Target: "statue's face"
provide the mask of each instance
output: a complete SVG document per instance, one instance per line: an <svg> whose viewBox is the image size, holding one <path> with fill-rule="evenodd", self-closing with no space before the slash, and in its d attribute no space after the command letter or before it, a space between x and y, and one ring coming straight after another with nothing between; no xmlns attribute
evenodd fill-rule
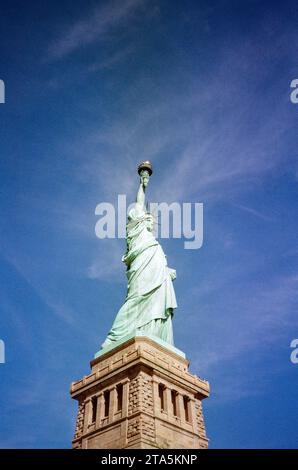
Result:
<svg viewBox="0 0 298 470"><path fill-rule="evenodd" d="M150 218L149 216L147 220L146 221L146 226L148 231L153 232L154 228L154 220L152 216Z"/></svg>
<svg viewBox="0 0 298 470"><path fill-rule="evenodd" d="M141 173L141 178L142 184L146 187L148 185L149 179L149 172L147 170L143 170Z"/></svg>

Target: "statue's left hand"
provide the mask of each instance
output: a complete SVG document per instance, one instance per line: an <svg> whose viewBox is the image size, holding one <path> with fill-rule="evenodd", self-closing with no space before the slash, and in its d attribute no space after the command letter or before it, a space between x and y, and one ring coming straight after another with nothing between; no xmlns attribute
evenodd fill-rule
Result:
<svg viewBox="0 0 298 470"><path fill-rule="evenodd" d="M175 269L169 268L167 269L169 269L169 273L172 280L175 280L177 276L176 271Z"/></svg>

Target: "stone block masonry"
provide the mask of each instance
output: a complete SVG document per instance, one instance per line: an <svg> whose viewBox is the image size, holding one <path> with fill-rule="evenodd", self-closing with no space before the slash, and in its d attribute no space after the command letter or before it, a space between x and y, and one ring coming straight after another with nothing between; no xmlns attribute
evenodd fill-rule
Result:
<svg viewBox="0 0 298 470"><path fill-rule="evenodd" d="M208 444L202 408L202 400L209 396L209 382L189 373L187 360L148 338L143 336L133 338L91 362L91 374L71 384L71 396L78 401L78 413L73 444L73 448L96 448L100 449L127 448L141 449L160 448L177 449L181 448L194 449L207 448Z"/></svg>

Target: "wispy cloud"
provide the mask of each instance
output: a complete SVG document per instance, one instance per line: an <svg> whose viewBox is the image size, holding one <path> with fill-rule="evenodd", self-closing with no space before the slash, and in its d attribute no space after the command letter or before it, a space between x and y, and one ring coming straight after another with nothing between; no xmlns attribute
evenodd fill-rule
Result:
<svg viewBox="0 0 298 470"><path fill-rule="evenodd" d="M260 100L258 88L251 84L249 93L245 91L247 76L241 68L230 73L235 56L242 57L246 54L246 61L254 66L258 62L260 75L265 67L255 53L240 46L234 46L227 57L223 56L213 77L195 77L186 72L182 74L181 81L187 83L187 89L181 89L181 85L176 82L171 83L171 76L160 89L148 81L146 74L140 75L126 88L125 95L119 99L119 113L93 133L92 137L97 144L104 146L104 159L99 150L95 156L91 153L82 163L83 171L79 173L98 180L103 171L110 174L109 179L104 178L103 184L114 189L115 161L119 161L119 155L125 162L121 169L123 174L133 168L140 159L151 159L158 169L159 164L164 168L168 162L168 171L160 174L158 188L150 187L150 192L153 199L158 195L160 200L160 186L164 200L178 200L200 194L201 199L225 197L234 192L250 189L263 178L275 172L286 157L283 153L283 140L288 128L288 106L281 94L275 99L273 112L265 96ZM219 98L213 93L219 83L223 84ZM175 184L168 184L175 168ZM127 174L127 185L132 179L131 174ZM250 121L253 113L254 121ZM82 143L82 148L87 144Z"/></svg>
<svg viewBox="0 0 298 470"><path fill-rule="evenodd" d="M120 262L125 250L125 242L121 241L114 239L116 240L103 240L97 245L101 246L101 250L97 253L92 261L88 267L86 272L89 279L94 279L117 282L124 282L125 277L125 273L124 264Z"/></svg>
<svg viewBox="0 0 298 470"><path fill-rule="evenodd" d="M129 0L117 1L113 0L97 7L87 17L79 20L70 27L66 27L64 32L50 45L48 52L49 59L60 59L67 56L82 47L102 39L112 32L114 28L122 25L126 25L128 21L131 21L138 10L145 4L146 0Z"/></svg>
<svg viewBox="0 0 298 470"><path fill-rule="evenodd" d="M75 317L76 315L72 308L64 302L52 296L48 290L44 287L42 282L40 282L39 276L34 276L34 270L32 266L32 260L24 255L22 257L19 253L17 257L14 253L7 254L7 252L2 254L7 263L11 264L18 273L32 290L37 297L56 315L68 325L75 326ZM23 319L16 317L16 321L23 321Z"/></svg>
<svg viewBox="0 0 298 470"><path fill-rule="evenodd" d="M122 49L118 50L117 50L106 58L100 61L97 61L91 64L88 68L89 72L96 72L100 70L102 70L109 69L122 62L126 60L132 54L135 49L135 46L130 44Z"/></svg>
<svg viewBox="0 0 298 470"><path fill-rule="evenodd" d="M256 217L265 221L273 221L273 218L253 208L249 207L239 204L233 204L233 206L237 208L255 216Z"/></svg>
<svg viewBox="0 0 298 470"><path fill-rule="evenodd" d="M222 322L209 307L204 309L199 319L209 332L207 336L208 343L201 343L195 353L193 366L207 375L212 369L225 361L231 361L236 359L240 362L243 355L258 351L264 351L277 341L281 341L286 331L292 326L294 335L298 322L297 312L298 304L298 278L294 275L277 276L267 280L265 284L261 282L249 283L249 291L243 287L239 287L235 278L234 287L238 292L228 295L224 291L224 284L220 278L221 293L218 298L219 305L223 294L225 298L225 305ZM194 331L197 320L197 313L190 318ZM213 288L218 292L218 284L215 280ZM210 339L210 331L215 333ZM228 280L226 288L232 283ZM209 291L209 298L212 293ZM214 307L219 308L218 304Z"/></svg>

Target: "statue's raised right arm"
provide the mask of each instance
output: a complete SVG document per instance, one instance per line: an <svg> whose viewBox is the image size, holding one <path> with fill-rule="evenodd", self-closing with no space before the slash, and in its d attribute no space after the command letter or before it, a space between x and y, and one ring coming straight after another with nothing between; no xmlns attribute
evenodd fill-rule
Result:
<svg viewBox="0 0 298 470"><path fill-rule="evenodd" d="M145 198L145 189L147 186L149 182L149 172L146 170L142 170L140 173L140 183L137 195L136 202L136 211L138 215L139 215L146 211Z"/></svg>

